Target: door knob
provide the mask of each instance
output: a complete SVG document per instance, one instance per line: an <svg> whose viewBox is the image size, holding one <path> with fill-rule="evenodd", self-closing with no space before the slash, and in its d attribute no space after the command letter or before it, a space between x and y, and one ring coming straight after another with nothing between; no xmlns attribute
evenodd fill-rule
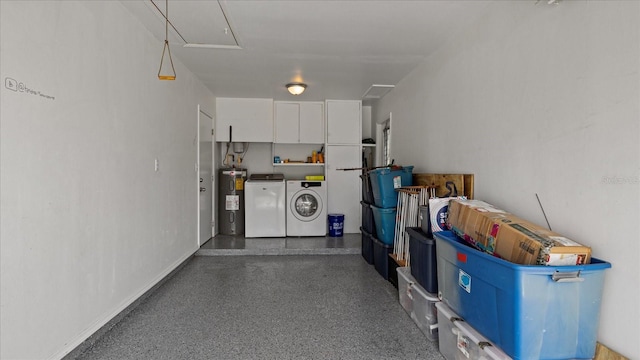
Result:
<svg viewBox="0 0 640 360"><path fill-rule="evenodd" d="M200 192L205 192L206 190L206 188L204 187L200 187Z"/></svg>

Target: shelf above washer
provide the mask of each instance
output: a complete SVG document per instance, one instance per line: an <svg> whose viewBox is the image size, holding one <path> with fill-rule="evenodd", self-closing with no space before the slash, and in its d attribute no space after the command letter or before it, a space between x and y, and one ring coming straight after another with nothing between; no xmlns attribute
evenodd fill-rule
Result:
<svg viewBox="0 0 640 360"><path fill-rule="evenodd" d="M298 167L302 166L313 167L324 166L324 163L274 163L272 164L274 167L279 166L290 167L294 167L298 166Z"/></svg>

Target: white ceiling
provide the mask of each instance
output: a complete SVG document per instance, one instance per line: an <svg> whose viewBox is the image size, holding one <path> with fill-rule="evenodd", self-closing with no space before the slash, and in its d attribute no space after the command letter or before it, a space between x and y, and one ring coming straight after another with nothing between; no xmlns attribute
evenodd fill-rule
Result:
<svg viewBox="0 0 640 360"><path fill-rule="evenodd" d="M319 1L313 0L168 0L169 19L182 38L173 29L169 28L169 38L172 55L193 72L217 97L259 97L289 100L360 99L372 84L395 85L454 33L465 29L488 10L491 1L477 0L451 0L447 1L423 0L402 1L398 0ZM158 66L160 61L165 33L164 13L166 0L121 0L124 4L158 40ZM287 94L284 84L294 81L302 81L309 85L304 95L294 96ZM237 44L242 49L208 48L184 48L185 42L190 43L204 43L233 47Z"/></svg>

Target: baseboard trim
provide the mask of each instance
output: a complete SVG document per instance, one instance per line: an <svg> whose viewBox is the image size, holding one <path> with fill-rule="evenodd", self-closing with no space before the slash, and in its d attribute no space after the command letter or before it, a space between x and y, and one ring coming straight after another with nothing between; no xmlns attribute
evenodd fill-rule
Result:
<svg viewBox="0 0 640 360"><path fill-rule="evenodd" d="M360 248L328 248L306 249L297 249L287 248L285 249L201 249L196 252L195 256L258 256L303 255L354 255L362 253Z"/></svg>
<svg viewBox="0 0 640 360"><path fill-rule="evenodd" d="M72 360L77 358L94 345L97 340L99 339L123 319L133 310L150 296L161 286L183 268L189 261L195 257L195 252L178 263L176 267L161 278L153 285L149 289L145 291L127 306L94 332L87 338L65 355L61 357L64 360Z"/></svg>

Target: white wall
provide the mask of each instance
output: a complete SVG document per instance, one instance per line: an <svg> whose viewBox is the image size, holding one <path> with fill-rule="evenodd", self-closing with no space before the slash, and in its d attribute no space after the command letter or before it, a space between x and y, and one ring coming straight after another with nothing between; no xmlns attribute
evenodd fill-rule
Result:
<svg viewBox="0 0 640 360"><path fill-rule="evenodd" d="M372 107L370 106L362 106L362 137L363 139L368 138L372 138L376 135L374 135L375 131L373 130L372 121Z"/></svg>
<svg viewBox="0 0 640 360"><path fill-rule="evenodd" d="M640 1L563 1L552 7L545 1L502 1L494 4L488 15L454 38L397 85L374 109L374 121L381 123L392 112L392 156L397 163L415 165L414 172L457 173L475 173L476 196L532 221L546 225L535 195L539 195L553 229L592 247L594 256L612 262L613 268L607 271L598 340L629 358L640 359L640 331L639 246L640 160L639 135Z"/></svg>
<svg viewBox="0 0 640 360"><path fill-rule="evenodd" d="M255 173L272 173L274 172L272 164L273 158L271 154L272 152L272 143L244 143L244 145L248 147L241 164L238 166L237 161L230 163L235 166L247 169L249 175ZM218 145L218 150L220 167L223 168L231 167L224 163L225 155L227 152L227 143L219 142ZM228 152L229 154L234 155L234 159L243 154L235 154L233 150L233 146L230 146Z"/></svg>
<svg viewBox="0 0 640 360"><path fill-rule="evenodd" d="M118 1L1 1L1 22L1 78L14 78L36 93L13 91L2 85L1 92L1 329L0 357L4 359L38 359L62 357L197 250L197 175L194 168L197 150L197 103L213 115L213 96L176 60L177 81L161 82L156 78L163 42L151 36ZM154 171L154 159L159 159L159 172Z"/></svg>

